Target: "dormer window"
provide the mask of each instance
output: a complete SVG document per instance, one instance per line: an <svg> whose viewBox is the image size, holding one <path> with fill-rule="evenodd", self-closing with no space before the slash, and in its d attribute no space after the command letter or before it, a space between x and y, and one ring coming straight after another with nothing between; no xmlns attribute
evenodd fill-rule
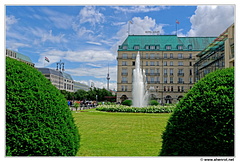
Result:
<svg viewBox="0 0 240 162"><path fill-rule="evenodd" d="M183 45L178 45L177 49L178 47L178 50L183 50Z"/></svg>
<svg viewBox="0 0 240 162"><path fill-rule="evenodd" d="M188 45L188 49L191 50L192 50L192 45Z"/></svg>
<svg viewBox="0 0 240 162"><path fill-rule="evenodd" d="M150 46L150 49L153 50L155 49L155 46L151 45L153 46Z"/></svg>
<svg viewBox="0 0 240 162"><path fill-rule="evenodd" d="M134 50L139 50L140 46L139 48L139 45L135 45L134 48Z"/></svg>
<svg viewBox="0 0 240 162"><path fill-rule="evenodd" d="M166 50L171 50L171 45L166 45Z"/></svg>
<svg viewBox="0 0 240 162"><path fill-rule="evenodd" d="M159 44L158 46L157 44L156 49L159 50L160 48Z"/></svg>
<svg viewBox="0 0 240 162"><path fill-rule="evenodd" d="M125 50L129 47L125 45L126 46L123 46L124 51Z"/></svg>
<svg viewBox="0 0 240 162"><path fill-rule="evenodd" d="M145 49L149 49L149 48L148 44L146 47L145 45Z"/></svg>

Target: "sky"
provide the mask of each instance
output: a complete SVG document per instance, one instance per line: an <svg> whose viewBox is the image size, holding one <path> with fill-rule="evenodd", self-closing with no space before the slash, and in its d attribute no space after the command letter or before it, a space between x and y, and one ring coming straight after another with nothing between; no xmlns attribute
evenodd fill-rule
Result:
<svg viewBox="0 0 240 162"><path fill-rule="evenodd" d="M177 33L179 37L212 36L218 36L235 21L235 5L123 5L125 4L118 5L102 4L100 5L17 5L5 5L5 36L6 34L5 44L6 48L18 52L27 56L32 60L36 67L44 67L56 69L56 63L61 60L65 65L65 72L70 74L74 80L90 85L92 81L96 87L103 88L107 88L107 74L109 68L110 80L110 89L116 89L117 85L117 54L118 46L128 37L128 26L130 26L130 34L141 35L152 34L145 31L158 31L160 35L171 35L176 34L176 19L181 23L177 27ZM45 61L45 57L49 58L50 62Z"/></svg>

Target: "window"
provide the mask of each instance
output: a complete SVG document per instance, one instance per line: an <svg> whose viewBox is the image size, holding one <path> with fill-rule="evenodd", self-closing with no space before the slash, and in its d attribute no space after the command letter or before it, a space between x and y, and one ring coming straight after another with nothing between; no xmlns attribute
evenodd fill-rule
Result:
<svg viewBox="0 0 240 162"><path fill-rule="evenodd" d="M191 50L192 50L192 45L188 45L188 49Z"/></svg>
<svg viewBox="0 0 240 162"><path fill-rule="evenodd" d="M148 69L145 69L145 73L147 76L148 72Z"/></svg>
<svg viewBox="0 0 240 162"><path fill-rule="evenodd" d="M154 66L154 64L155 66L154 61L150 61L150 66Z"/></svg>
<svg viewBox="0 0 240 162"><path fill-rule="evenodd" d="M178 53L178 59L182 59L183 58L183 54L182 53Z"/></svg>
<svg viewBox="0 0 240 162"><path fill-rule="evenodd" d="M135 61L132 61L132 66L135 66Z"/></svg>
<svg viewBox="0 0 240 162"><path fill-rule="evenodd" d="M173 77L170 77L170 83L173 83Z"/></svg>
<svg viewBox="0 0 240 162"><path fill-rule="evenodd" d="M126 86L122 85L121 88L122 91L124 91L124 87Z"/></svg>
<svg viewBox="0 0 240 162"><path fill-rule="evenodd" d="M173 91L173 86L171 86L171 91Z"/></svg>
<svg viewBox="0 0 240 162"><path fill-rule="evenodd" d="M171 45L166 45L166 50L171 50Z"/></svg>
<svg viewBox="0 0 240 162"><path fill-rule="evenodd" d="M179 69L178 72L178 76L184 76L184 74L183 69Z"/></svg>
<svg viewBox="0 0 240 162"><path fill-rule="evenodd" d="M155 46L150 46L150 49L153 50L155 49Z"/></svg>
<svg viewBox="0 0 240 162"><path fill-rule="evenodd" d="M192 59L192 53L189 54L189 59Z"/></svg>
<svg viewBox="0 0 240 162"><path fill-rule="evenodd" d="M167 83L167 77L164 77L164 83Z"/></svg>
<svg viewBox="0 0 240 162"><path fill-rule="evenodd" d="M122 77L122 83L127 83L127 77Z"/></svg>
<svg viewBox="0 0 240 162"><path fill-rule="evenodd" d="M146 59L150 58L148 57L148 53L146 53Z"/></svg>
<svg viewBox="0 0 240 162"><path fill-rule="evenodd" d="M154 83L154 77L150 77L150 82L153 83Z"/></svg>
<svg viewBox="0 0 240 162"><path fill-rule="evenodd" d="M148 61L146 61L146 66L148 66Z"/></svg>
<svg viewBox="0 0 240 162"><path fill-rule="evenodd" d="M150 54L150 59L155 59L155 54Z"/></svg>
<svg viewBox="0 0 240 162"><path fill-rule="evenodd" d="M189 62L189 66L192 66L192 62Z"/></svg>
<svg viewBox="0 0 240 162"><path fill-rule="evenodd" d="M164 61L164 66L167 66L167 61Z"/></svg>
<svg viewBox="0 0 240 162"><path fill-rule="evenodd" d="M192 69L189 69L189 75L192 75Z"/></svg>
<svg viewBox="0 0 240 162"><path fill-rule="evenodd" d="M154 71L156 71L154 69L150 69L150 75L154 75Z"/></svg>
<svg viewBox="0 0 240 162"><path fill-rule="evenodd" d="M132 59L136 59L136 54L133 53L132 55Z"/></svg>
<svg viewBox="0 0 240 162"><path fill-rule="evenodd" d="M166 91L166 86L164 86L164 91Z"/></svg>
<svg viewBox="0 0 240 162"><path fill-rule="evenodd" d="M122 75L127 75L127 69L122 69Z"/></svg>
<svg viewBox="0 0 240 162"><path fill-rule="evenodd" d="M167 69L164 69L164 75L167 75Z"/></svg>
<svg viewBox="0 0 240 162"><path fill-rule="evenodd" d="M156 49L159 50L160 48L159 44L158 46L157 44Z"/></svg>
<svg viewBox="0 0 240 162"><path fill-rule="evenodd" d="M134 48L134 50L139 50L139 46L137 45L135 45Z"/></svg>
<svg viewBox="0 0 240 162"><path fill-rule="evenodd" d="M124 51L125 50L129 47L125 45L126 46L123 46Z"/></svg>
<svg viewBox="0 0 240 162"><path fill-rule="evenodd" d="M178 83L184 83L184 82L183 78L178 78Z"/></svg>
<svg viewBox="0 0 240 162"><path fill-rule="evenodd" d="M173 61L170 61L170 66L173 66Z"/></svg>
<svg viewBox="0 0 240 162"><path fill-rule="evenodd" d="M122 61L122 66L127 66L127 62L126 61Z"/></svg>
<svg viewBox="0 0 240 162"><path fill-rule="evenodd" d="M180 86L178 86L178 92L180 92Z"/></svg>
<svg viewBox="0 0 240 162"><path fill-rule="evenodd" d="M173 58L173 53L170 53L170 58Z"/></svg>
<svg viewBox="0 0 240 162"><path fill-rule="evenodd" d="M129 86L125 85L125 91L127 91L128 87Z"/></svg>
<svg viewBox="0 0 240 162"><path fill-rule="evenodd" d="M179 61L178 64L178 66L183 66L183 62L181 61Z"/></svg>
<svg viewBox="0 0 240 162"><path fill-rule="evenodd" d="M183 48L183 46L182 45L178 45L178 50L182 50Z"/></svg>
<svg viewBox="0 0 240 162"><path fill-rule="evenodd" d="M145 49L149 49L149 46L145 46Z"/></svg>
<svg viewBox="0 0 240 162"><path fill-rule="evenodd" d="M164 53L164 59L167 59L167 53Z"/></svg>
<svg viewBox="0 0 240 162"><path fill-rule="evenodd" d="M170 75L173 75L173 69L170 69Z"/></svg>
<svg viewBox="0 0 240 162"><path fill-rule="evenodd" d="M184 92L184 86L182 86L181 89L182 92Z"/></svg>
<svg viewBox="0 0 240 162"><path fill-rule="evenodd" d="M192 77L189 78L189 83L192 83Z"/></svg>
<svg viewBox="0 0 240 162"><path fill-rule="evenodd" d="M123 53L125 54L122 54L122 58L125 59L127 59L127 54Z"/></svg>
<svg viewBox="0 0 240 162"><path fill-rule="evenodd" d="M156 62L157 64L158 67L160 65L159 62L159 61Z"/></svg>

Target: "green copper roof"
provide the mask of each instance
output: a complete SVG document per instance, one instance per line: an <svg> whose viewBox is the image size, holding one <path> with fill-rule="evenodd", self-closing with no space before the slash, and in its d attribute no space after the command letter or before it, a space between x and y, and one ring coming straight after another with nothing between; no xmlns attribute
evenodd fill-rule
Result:
<svg viewBox="0 0 240 162"><path fill-rule="evenodd" d="M32 63L32 61L28 56L21 54L17 52L16 53L16 58L19 59L26 61L30 63Z"/></svg>
<svg viewBox="0 0 240 162"><path fill-rule="evenodd" d="M178 37L175 35L129 35L123 43L119 47L118 51L125 50L134 50L134 46L139 46L139 49L136 49L141 51L144 50L150 50L145 48L147 47L145 46L156 46L155 50L166 51L166 46L171 46L171 50L179 50L177 46L183 46L183 50L187 50L192 49L190 50L200 51L202 50L212 42L216 37Z"/></svg>

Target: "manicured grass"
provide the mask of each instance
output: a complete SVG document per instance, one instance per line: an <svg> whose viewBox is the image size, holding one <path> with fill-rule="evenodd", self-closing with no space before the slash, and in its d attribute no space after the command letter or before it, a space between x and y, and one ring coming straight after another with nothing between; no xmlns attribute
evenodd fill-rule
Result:
<svg viewBox="0 0 240 162"><path fill-rule="evenodd" d="M170 115L169 113L159 114L132 113L122 113L102 112L92 109L82 112L73 112L73 117L81 135L80 148L76 156L155 156L159 155L162 143L160 142L162 141L161 136L164 130Z"/></svg>

